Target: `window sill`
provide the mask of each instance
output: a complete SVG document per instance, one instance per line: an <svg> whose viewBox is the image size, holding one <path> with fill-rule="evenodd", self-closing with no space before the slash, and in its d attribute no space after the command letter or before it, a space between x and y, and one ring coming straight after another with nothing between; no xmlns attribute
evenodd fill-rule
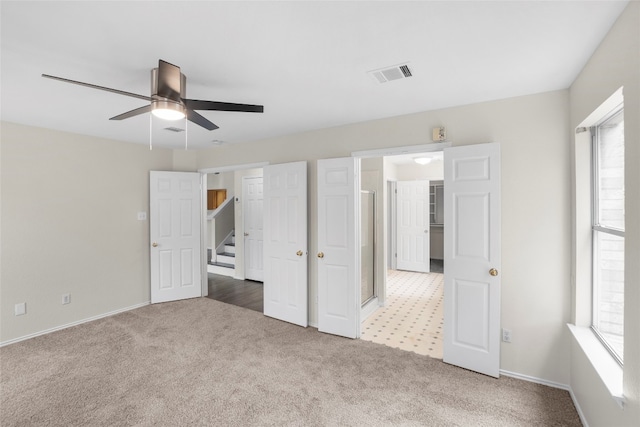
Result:
<svg viewBox="0 0 640 427"><path fill-rule="evenodd" d="M623 369L609 353L590 329L586 327L579 327L568 323L567 325L576 341L582 349L614 400L623 409L625 400L623 393Z"/></svg>

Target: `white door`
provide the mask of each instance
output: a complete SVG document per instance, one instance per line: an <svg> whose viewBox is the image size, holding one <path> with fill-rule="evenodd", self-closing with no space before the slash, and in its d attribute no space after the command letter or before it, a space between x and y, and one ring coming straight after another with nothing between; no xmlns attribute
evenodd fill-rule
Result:
<svg viewBox="0 0 640 427"><path fill-rule="evenodd" d="M500 144L493 143L449 148L444 150L444 213L445 217L444 248L445 281L444 294L444 333L443 360L448 363L495 377L499 377L500 361L500 257Z"/></svg>
<svg viewBox="0 0 640 427"><path fill-rule="evenodd" d="M308 323L308 285L307 218L307 162L302 162L264 166L263 172L264 184L264 300L264 315L306 327Z"/></svg>
<svg viewBox="0 0 640 427"><path fill-rule="evenodd" d="M150 226L151 302L156 303L202 296L201 273L201 242L200 227L201 202L200 173L150 171Z"/></svg>
<svg viewBox="0 0 640 427"><path fill-rule="evenodd" d="M360 201L360 158L340 158L334 159L318 160L317 168L318 180L317 186L318 198L318 250L317 254L318 272L318 331L353 338L358 338L360 334L360 311L361 307L360 294Z"/></svg>
<svg viewBox="0 0 640 427"><path fill-rule="evenodd" d="M419 272L430 272L430 264L429 203L429 181L398 181L396 186L397 194L396 208L397 212L397 269Z"/></svg>
<svg viewBox="0 0 640 427"><path fill-rule="evenodd" d="M244 257L245 279L259 281L263 281L263 177L243 177L243 212L244 234Z"/></svg>

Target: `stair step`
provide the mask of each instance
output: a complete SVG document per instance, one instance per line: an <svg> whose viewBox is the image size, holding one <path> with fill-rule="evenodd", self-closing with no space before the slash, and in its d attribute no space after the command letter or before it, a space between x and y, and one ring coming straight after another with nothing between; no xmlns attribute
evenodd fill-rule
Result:
<svg viewBox="0 0 640 427"><path fill-rule="evenodd" d="M218 256L222 255L225 256L231 257L235 257L235 253L223 252L224 253L219 253Z"/></svg>
<svg viewBox="0 0 640 427"><path fill-rule="evenodd" d="M236 250L235 245L233 245L225 244L224 248L224 252L227 253L235 254L236 252Z"/></svg>
<svg viewBox="0 0 640 427"><path fill-rule="evenodd" d="M228 254L224 253L226 254L217 254L216 258L217 262L218 262L230 265L235 268L235 254Z"/></svg>
<svg viewBox="0 0 640 427"><path fill-rule="evenodd" d="M229 264L221 262L209 262L209 266L210 265L221 267L234 269L236 267L232 264Z"/></svg>
<svg viewBox="0 0 640 427"><path fill-rule="evenodd" d="M229 277L234 277L235 271L234 266L229 264L217 262L209 263L207 266L207 271L214 274L221 275Z"/></svg>
<svg viewBox="0 0 640 427"><path fill-rule="evenodd" d="M226 246L230 246L235 247L235 243L233 242L228 242L230 243L225 243Z"/></svg>

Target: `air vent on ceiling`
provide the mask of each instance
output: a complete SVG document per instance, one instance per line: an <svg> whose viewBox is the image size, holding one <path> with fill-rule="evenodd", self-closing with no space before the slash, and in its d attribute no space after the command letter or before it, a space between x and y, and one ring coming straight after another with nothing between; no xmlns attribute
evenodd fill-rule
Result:
<svg viewBox="0 0 640 427"><path fill-rule="evenodd" d="M412 73L408 65L409 64L403 64L376 70L368 72L375 78L378 83L385 83L390 81L402 79L407 78L412 76Z"/></svg>
<svg viewBox="0 0 640 427"><path fill-rule="evenodd" d="M166 130L177 133L184 132L184 129L179 128L175 127L168 127L164 129Z"/></svg>

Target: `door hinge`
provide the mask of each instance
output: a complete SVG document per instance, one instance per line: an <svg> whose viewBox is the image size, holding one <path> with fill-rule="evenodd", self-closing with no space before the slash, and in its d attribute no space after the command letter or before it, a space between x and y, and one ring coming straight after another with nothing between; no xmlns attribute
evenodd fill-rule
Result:
<svg viewBox="0 0 640 427"><path fill-rule="evenodd" d="M395 257L397 258L397 253L395 253L394 256Z"/></svg>

